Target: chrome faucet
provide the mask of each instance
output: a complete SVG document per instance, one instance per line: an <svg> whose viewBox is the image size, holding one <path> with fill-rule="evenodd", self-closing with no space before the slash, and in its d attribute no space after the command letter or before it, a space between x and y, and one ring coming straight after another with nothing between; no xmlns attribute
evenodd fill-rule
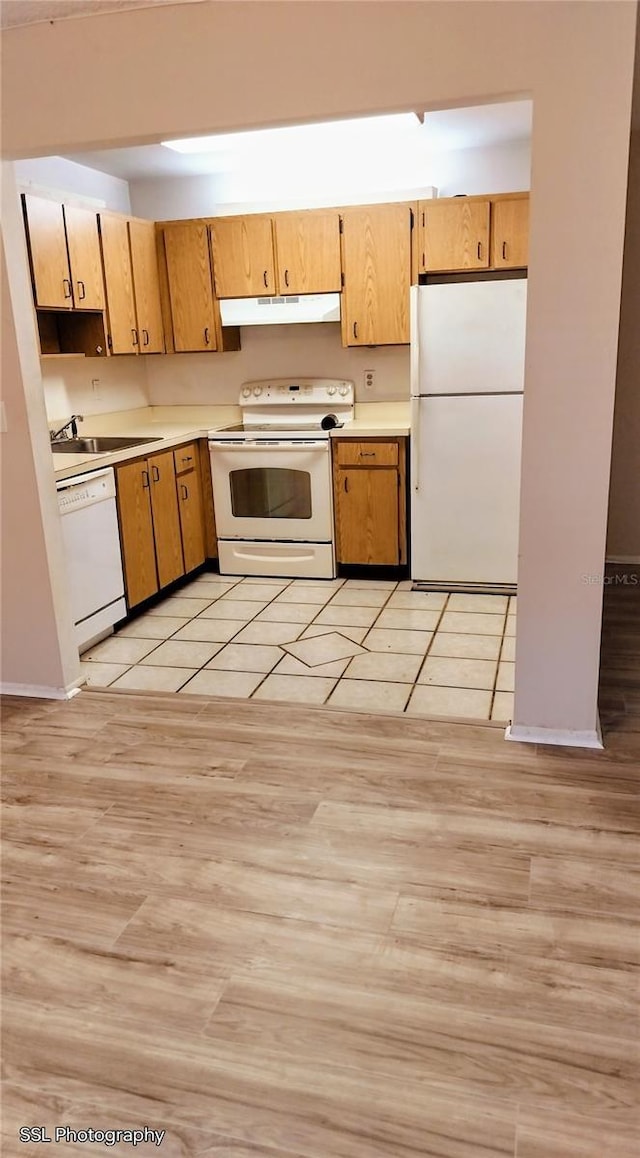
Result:
<svg viewBox="0 0 640 1158"><path fill-rule="evenodd" d="M83 422L83 416L79 414L73 414L69 420L58 430L54 432L50 430L50 441L55 442L70 438L77 438L78 433L77 422Z"/></svg>

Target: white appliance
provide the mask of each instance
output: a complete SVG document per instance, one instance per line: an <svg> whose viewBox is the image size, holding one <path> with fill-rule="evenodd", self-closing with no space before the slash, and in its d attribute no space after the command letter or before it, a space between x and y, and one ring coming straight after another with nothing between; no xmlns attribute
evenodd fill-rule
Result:
<svg viewBox="0 0 640 1158"><path fill-rule="evenodd" d="M242 423L210 434L209 439L220 572L226 574L331 578L336 574L333 525L333 497L330 430L353 421L354 404L354 383L335 379L300 378L267 380L243 384L240 396Z"/></svg>
<svg viewBox="0 0 640 1158"><path fill-rule="evenodd" d="M124 584L116 504L115 474L111 467L58 482L57 487L70 589L71 605L75 628L75 640L80 651L86 650L90 644L110 633L114 624L126 616Z"/></svg>
<svg viewBox="0 0 640 1158"><path fill-rule="evenodd" d="M340 322L340 293L332 293L234 299L222 299L219 304L223 326L247 326L334 322Z"/></svg>
<svg viewBox="0 0 640 1158"><path fill-rule="evenodd" d="M434 589L515 590L517 571L527 277L511 275L480 279L446 279L411 289L411 575L415 583Z"/></svg>

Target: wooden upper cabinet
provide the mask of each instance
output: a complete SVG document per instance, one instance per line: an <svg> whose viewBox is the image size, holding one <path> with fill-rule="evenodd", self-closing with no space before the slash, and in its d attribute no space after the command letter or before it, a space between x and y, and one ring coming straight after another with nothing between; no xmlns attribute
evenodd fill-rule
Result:
<svg viewBox="0 0 640 1158"><path fill-rule="evenodd" d="M343 343L348 346L357 345L400 344L409 342L409 294L411 278L411 207L400 203L346 209L342 211L343 229L342 248L345 282L343 296Z"/></svg>
<svg viewBox="0 0 640 1158"><path fill-rule="evenodd" d="M90 210L64 205L64 213L74 304L77 309L104 310L105 300L101 255L96 213Z"/></svg>
<svg viewBox="0 0 640 1158"><path fill-rule="evenodd" d="M489 267L490 200L450 199L421 202L419 206L420 244L420 272L442 272L469 269L485 269Z"/></svg>
<svg viewBox="0 0 640 1158"><path fill-rule="evenodd" d="M206 224L196 221L166 225L163 230L174 344L176 352L216 350L216 334L208 234Z"/></svg>
<svg viewBox="0 0 640 1158"><path fill-rule="evenodd" d="M139 341L136 317L127 222L126 218L106 213L99 216L108 313L108 326L111 354L130 354L138 352Z"/></svg>
<svg viewBox="0 0 640 1158"><path fill-rule="evenodd" d="M214 280L216 296L221 299L260 296L271 296L277 293L273 240L272 221L270 216L253 215L214 219L211 223L211 234Z"/></svg>
<svg viewBox="0 0 640 1158"><path fill-rule="evenodd" d="M28 236L34 296L36 306L52 308L73 308L73 301L69 263L67 249L63 208L59 203L30 195L24 195L23 200Z"/></svg>
<svg viewBox="0 0 640 1158"><path fill-rule="evenodd" d="M128 222L131 261L140 353L164 353L164 342L154 222L135 219Z"/></svg>
<svg viewBox="0 0 640 1158"><path fill-rule="evenodd" d="M278 291L280 295L338 292L341 288L340 217L337 210L310 211L285 213L274 217L278 278Z"/></svg>
<svg viewBox="0 0 640 1158"><path fill-rule="evenodd" d="M496 268L520 268L528 266L529 204L529 197L507 198L494 201L491 208L492 217L491 228L491 265Z"/></svg>

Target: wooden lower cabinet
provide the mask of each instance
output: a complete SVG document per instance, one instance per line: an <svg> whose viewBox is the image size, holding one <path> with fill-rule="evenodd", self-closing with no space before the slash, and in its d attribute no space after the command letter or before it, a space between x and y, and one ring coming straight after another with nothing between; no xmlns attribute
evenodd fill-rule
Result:
<svg viewBox="0 0 640 1158"><path fill-rule="evenodd" d="M205 561L202 495L197 444L191 444L180 451L168 450L147 458L116 466L117 499L127 603L129 609L136 606ZM181 471L178 456L183 451L193 450L193 466Z"/></svg>
<svg viewBox="0 0 640 1158"><path fill-rule="evenodd" d="M176 450L174 454L178 499L178 504L184 563L185 573L189 572L203 563L205 559L205 542L203 506L198 447L195 443Z"/></svg>
<svg viewBox="0 0 640 1158"><path fill-rule="evenodd" d="M334 441L334 487L337 557L338 563L396 566L406 561L406 469L405 440L344 440Z"/></svg>

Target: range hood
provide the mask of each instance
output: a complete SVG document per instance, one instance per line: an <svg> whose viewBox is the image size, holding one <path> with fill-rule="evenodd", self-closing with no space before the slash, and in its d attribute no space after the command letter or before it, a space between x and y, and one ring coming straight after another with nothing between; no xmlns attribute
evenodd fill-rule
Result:
<svg viewBox="0 0 640 1158"><path fill-rule="evenodd" d="M245 326L311 323L340 321L340 293L318 294L232 299L220 300L221 321L223 326Z"/></svg>

